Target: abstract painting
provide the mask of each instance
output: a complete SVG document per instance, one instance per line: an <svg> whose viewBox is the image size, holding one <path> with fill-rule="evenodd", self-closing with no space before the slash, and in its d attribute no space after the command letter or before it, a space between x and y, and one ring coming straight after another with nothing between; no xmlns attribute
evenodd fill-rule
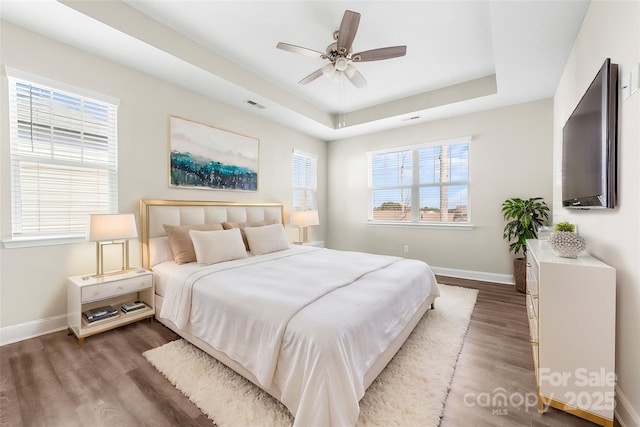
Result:
<svg viewBox="0 0 640 427"><path fill-rule="evenodd" d="M175 117L170 117L170 186L185 188L251 191L258 191L259 140L254 138L227 131Z"/></svg>

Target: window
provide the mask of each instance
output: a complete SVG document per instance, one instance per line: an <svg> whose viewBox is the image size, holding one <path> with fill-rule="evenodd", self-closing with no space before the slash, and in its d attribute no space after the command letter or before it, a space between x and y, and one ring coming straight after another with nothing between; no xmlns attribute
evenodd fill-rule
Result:
<svg viewBox="0 0 640 427"><path fill-rule="evenodd" d="M317 159L315 156L303 153L296 150L293 154L293 210L316 210L316 177Z"/></svg>
<svg viewBox="0 0 640 427"><path fill-rule="evenodd" d="M436 143L419 145L369 153L369 176L370 198L369 221L408 223L470 223L469 206L469 138Z"/></svg>
<svg viewBox="0 0 640 427"><path fill-rule="evenodd" d="M86 96L82 89L71 88L8 68L10 131L11 192L12 240L35 240L84 238L86 234L87 215L91 213L117 213L117 101L98 95Z"/></svg>

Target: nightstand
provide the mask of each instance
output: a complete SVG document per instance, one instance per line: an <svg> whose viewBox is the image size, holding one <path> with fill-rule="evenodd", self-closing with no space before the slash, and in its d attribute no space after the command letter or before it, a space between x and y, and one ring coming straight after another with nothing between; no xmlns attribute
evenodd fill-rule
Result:
<svg viewBox="0 0 640 427"><path fill-rule="evenodd" d="M68 312L67 316L69 332L74 334L78 340L78 347L82 347L84 338L147 318L153 317L155 313L154 304L154 294L152 273L145 269L139 269L121 273L100 277L88 275L69 277L67 282L68 288L67 308ZM84 317L82 313L102 306L111 306L115 308L117 314L112 317L99 319L89 323ZM143 301L147 307L125 313L121 308L123 303L131 302L134 301Z"/></svg>

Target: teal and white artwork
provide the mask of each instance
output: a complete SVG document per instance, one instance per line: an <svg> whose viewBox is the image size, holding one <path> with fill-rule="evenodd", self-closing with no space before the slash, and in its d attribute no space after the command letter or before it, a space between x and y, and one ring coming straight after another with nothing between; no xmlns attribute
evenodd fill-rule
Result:
<svg viewBox="0 0 640 427"><path fill-rule="evenodd" d="M170 117L170 185L175 187L224 190L258 191L259 140L254 138L176 117Z"/></svg>

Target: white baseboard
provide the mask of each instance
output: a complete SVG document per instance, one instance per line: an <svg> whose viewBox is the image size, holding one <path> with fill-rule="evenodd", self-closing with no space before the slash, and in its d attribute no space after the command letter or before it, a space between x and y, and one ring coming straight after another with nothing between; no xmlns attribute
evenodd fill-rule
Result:
<svg viewBox="0 0 640 427"><path fill-rule="evenodd" d="M27 322L20 324L0 328L0 346L13 343L57 331L67 329L67 315L65 314L56 316Z"/></svg>
<svg viewBox="0 0 640 427"><path fill-rule="evenodd" d="M615 390L616 396L616 407L614 412L616 420L617 420L621 427L640 427L640 416L637 412L640 408L633 408L630 401L629 401L616 384Z"/></svg>
<svg viewBox="0 0 640 427"><path fill-rule="evenodd" d="M436 274L439 275L454 277L482 281L492 282L510 285L514 285L513 275L506 274L490 273L478 271L465 270L431 266L432 271Z"/></svg>

